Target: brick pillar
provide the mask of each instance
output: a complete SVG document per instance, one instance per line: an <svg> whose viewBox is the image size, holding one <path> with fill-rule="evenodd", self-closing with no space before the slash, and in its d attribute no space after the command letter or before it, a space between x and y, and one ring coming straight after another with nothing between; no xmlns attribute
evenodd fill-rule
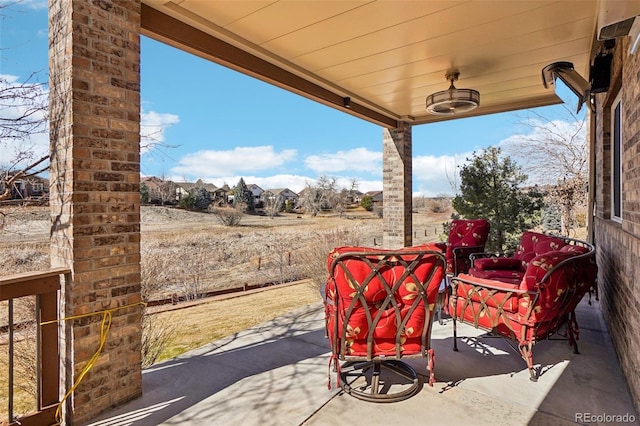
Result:
<svg viewBox="0 0 640 426"><path fill-rule="evenodd" d="M66 317L93 313L97 314L63 323L62 395L76 381L100 344L102 311L111 310L112 322L106 342L97 362L88 372L64 407L65 423L81 424L108 408L141 395L141 335L140 276L140 206L139 183L140 137L140 1L117 2L80 0L49 0L50 76L50 138L51 142L50 197L52 219L51 240L51 265L71 267L72 279L64 284L61 299L61 315Z"/></svg>
<svg viewBox="0 0 640 426"><path fill-rule="evenodd" d="M388 248L398 248L412 245L412 129L410 124L401 121L399 129L383 129L383 247Z"/></svg>

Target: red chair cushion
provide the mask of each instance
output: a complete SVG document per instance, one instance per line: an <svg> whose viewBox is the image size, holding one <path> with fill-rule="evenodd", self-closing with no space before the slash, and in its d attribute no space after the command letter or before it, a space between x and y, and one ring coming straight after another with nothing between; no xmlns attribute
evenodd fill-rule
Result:
<svg viewBox="0 0 640 426"><path fill-rule="evenodd" d="M512 257L521 260L523 263L522 268L523 272L526 268L529 261L537 255L545 253L550 251L557 250L566 245L565 241L563 239L555 237L532 231L525 231L522 236L518 247Z"/></svg>
<svg viewBox="0 0 640 426"><path fill-rule="evenodd" d="M444 271L439 267L431 277L434 265L439 260L433 255L414 269L413 273L401 279L407 268L400 262L378 265L379 259L372 255L365 255L364 258L344 258L340 267L336 267L326 286L328 330L332 343L336 329L335 318L335 309L339 310L337 330L342 330L348 309L352 310L346 328L347 355L369 356L367 338L372 337L374 355L396 355L396 337L400 338L402 354L415 354L421 351L423 329L428 320L423 300L419 300L410 317L409 312L416 298L420 298L418 285L416 279L426 287L428 307L432 312ZM328 257L329 268L337 256L348 253L385 252L385 250L362 247L340 247L333 250ZM397 252L421 250L438 250L435 245L430 244L392 251ZM360 297L356 300L360 286L369 280ZM389 286L393 286L393 300L387 300ZM405 261L415 260L415 255L407 255L400 258ZM404 320L406 322L400 334L397 333Z"/></svg>
<svg viewBox="0 0 640 426"><path fill-rule="evenodd" d="M474 268L478 270L493 270L497 269L506 270L515 270L519 269L521 265L521 260L513 258L497 257L492 257L490 258L486 258L476 259L474 262Z"/></svg>
<svg viewBox="0 0 640 426"><path fill-rule="evenodd" d="M486 270L482 270L471 268L468 273L471 276L485 279L496 280L507 283L515 284L519 284L522 280L524 273L518 270L506 269Z"/></svg>
<svg viewBox="0 0 640 426"><path fill-rule="evenodd" d="M452 221L450 225L447 243L445 244L439 243L438 247L445 251L445 255L447 262L447 273L466 273L470 266L469 255L474 252L480 252L484 250L484 246L488 237L490 229L490 223L484 219L458 219ZM470 247L470 250L464 250L465 247ZM453 253L455 249L458 249L457 253Z"/></svg>

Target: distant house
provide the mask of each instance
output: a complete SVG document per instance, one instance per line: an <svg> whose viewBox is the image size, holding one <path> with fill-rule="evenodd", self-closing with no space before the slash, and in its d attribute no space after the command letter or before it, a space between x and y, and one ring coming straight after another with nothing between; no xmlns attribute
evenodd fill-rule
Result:
<svg viewBox="0 0 640 426"><path fill-rule="evenodd" d="M346 194L346 200L347 204L360 204L362 196L364 195L361 191L355 190L348 190Z"/></svg>
<svg viewBox="0 0 640 426"><path fill-rule="evenodd" d="M274 189L269 189L265 191L262 195L262 199L266 202L266 197L273 197L273 201L284 207L288 201L292 203L292 207L293 206L297 205L299 199L299 195L288 188L278 188Z"/></svg>
<svg viewBox="0 0 640 426"><path fill-rule="evenodd" d="M225 183L222 187L216 189L214 193L213 202L214 203L218 205L224 205L229 204L229 195L230 190L229 186Z"/></svg>
<svg viewBox="0 0 640 426"><path fill-rule="evenodd" d="M254 202L257 206L261 201L262 197L262 195L265 191L260 187L256 184L247 184L247 189L252 192L254 198Z"/></svg>
<svg viewBox="0 0 640 426"><path fill-rule="evenodd" d="M211 195L211 199L215 200L216 194L219 188L215 185L211 183L206 183L199 178L196 182L190 182L176 183L176 195L178 201L188 196L190 192L196 188L204 188Z"/></svg>
<svg viewBox="0 0 640 426"><path fill-rule="evenodd" d="M32 176L25 178L21 177L17 178L7 187L7 182L15 175L9 174L4 180L0 181L0 194L4 194L8 189L10 194L8 199L23 199L40 198L48 195L49 191L49 180L38 176Z"/></svg>
<svg viewBox="0 0 640 426"><path fill-rule="evenodd" d="M141 178L141 184L143 184L147 187L148 195L148 202L154 204L158 204L162 205L167 204L174 204L178 200L177 195L177 185L173 182L169 180L164 180L154 176Z"/></svg>
<svg viewBox="0 0 640 426"><path fill-rule="evenodd" d="M369 191L364 194L372 197L374 205L382 205L383 201L383 191Z"/></svg>

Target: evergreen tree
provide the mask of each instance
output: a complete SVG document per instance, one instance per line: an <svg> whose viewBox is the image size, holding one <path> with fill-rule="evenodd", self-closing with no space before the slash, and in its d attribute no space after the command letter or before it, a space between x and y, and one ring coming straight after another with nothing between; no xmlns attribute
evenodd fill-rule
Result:
<svg viewBox="0 0 640 426"><path fill-rule="evenodd" d="M452 201L453 208L464 218L486 218L491 224L491 232L487 245L487 249L501 251L512 250L517 242L518 235L534 226L538 220L537 216L542 206L542 193L535 188L524 191L521 187L528 177L520 171L520 167L507 156L503 158L500 148L489 147L478 154L474 153L473 157L468 164L462 167L460 175L461 180L460 193Z"/></svg>
<svg viewBox="0 0 640 426"><path fill-rule="evenodd" d="M373 197L370 195L364 195L361 199L360 205L366 210L368 211L372 211L373 209Z"/></svg>
<svg viewBox="0 0 640 426"><path fill-rule="evenodd" d="M561 218L562 212L560 207L554 203L548 203L542 213L541 225L542 225L545 231L552 231L550 230L561 231L562 229L562 220Z"/></svg>
<svg viewBox="0 0 640 426"><path fill-rule="evenodd" d="M234 189L234 196L233 203L234 207L241 207L247 212L255 212L255 203L253 194L247 187L243 178L241 177L238 182Z"/></svg>
<svg viewBox="0 0 640 426"><path fill-rule="evenodd" d="M196 187L190 192L189 196L193 198L193 208L197 210L201 210L203 211L207 209L212 202L212 198L210 193L205 188L201 187Z"/></svg>
<svg viewBox="0 0 640 426"><path fill-rule="evenodd" d="M149 203L149 190L147 185L144 182L140 184L141 203L145 204L148 203Z"/></svg>

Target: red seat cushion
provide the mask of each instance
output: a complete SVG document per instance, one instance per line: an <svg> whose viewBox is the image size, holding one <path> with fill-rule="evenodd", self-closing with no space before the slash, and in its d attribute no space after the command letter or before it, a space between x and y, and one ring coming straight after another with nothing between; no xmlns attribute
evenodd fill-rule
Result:
<svg viewBox="0 0 640 426"><path fill-rule="evenodd" d="M483 270L472 268L469 271L469 275L480 278L487 279L496 280L508 283L515 284L519 284L522 280L524 273L518 270L508 269Z"/></svg>
<svg viewBox="0 0 640 426"><path fill-rule="evenodd" d="M506 270L516 270L520 268L521 264L520 260L515 258L495 257L486 258L476 259L474 262L474 269L481 270L493 270L497 269Z"/></svg>

